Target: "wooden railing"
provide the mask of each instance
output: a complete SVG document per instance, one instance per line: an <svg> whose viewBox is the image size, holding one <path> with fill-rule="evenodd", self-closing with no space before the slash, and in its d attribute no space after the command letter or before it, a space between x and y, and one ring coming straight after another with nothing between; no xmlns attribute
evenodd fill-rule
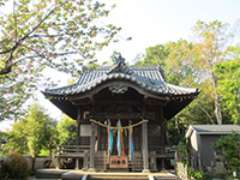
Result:
<svg viewBox="0 0 240 180"><path fill-rule="evenodd" d="M56 155L58 157L83 157L85 152L88 151L89 151L89 145L64 145L59 147L57 152Z"/></svg>
<svg viewBox="0 0 240 180"><path fill-rule="evenodd" d="M86 168L89 166L89 156L90 146L88 145L65 145L59 147L56 156L59 165L60 160L63 159L70 158L74 159L78 164L80 159L84 160L83 161L83 167ZM157 169L156 168L157 159L170 159L174 157L174 152L175 152L174 148L166 147L160 147L156 149L158 150L153 151L149 151L150 165L153 169ZM95 153L95 165L97 169L101 169L106 170L108 166L108 159L107 152L105 151L99 151ZM135 151L134 159L133 161L129 161L128 164L129 169L133 170L134 171L141 171L143 167L142 151ZM80 165L76 165L77 168Z"/></svg>
<svg viewBox="0 0 240 180"><path fill-rule="evenodd" d="M89 149L90 149L89 145L64 145L59 147L55 156L57 161L56 167L58 168L63 167L64 162L64 159L72 158L70 159L75 160L75 168L78 169L79 169L79 165L80 159L83 159L83 168L87 168L88 167L89 155ZM63 161L61 161L62 159Z"/></svg>

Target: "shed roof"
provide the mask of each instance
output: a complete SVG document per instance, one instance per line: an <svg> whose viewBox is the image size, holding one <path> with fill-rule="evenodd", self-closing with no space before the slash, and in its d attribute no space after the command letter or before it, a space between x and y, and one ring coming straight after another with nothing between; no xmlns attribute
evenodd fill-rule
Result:
<svg viewBox="0 0 240 180"><path fill-rule="evenodd" d="M225 125L190 125L188 129L186 134L186 138L189 138L191 135L193 131L195 131L199 134L206 134L204 135L211 134L229 134L233 132L239 132L240 134L240 125L237 125L227 124Z"/></svg>

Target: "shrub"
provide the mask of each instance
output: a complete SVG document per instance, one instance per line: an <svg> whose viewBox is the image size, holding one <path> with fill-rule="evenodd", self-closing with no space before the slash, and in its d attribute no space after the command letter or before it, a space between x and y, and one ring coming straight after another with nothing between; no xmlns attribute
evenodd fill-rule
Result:
<svg viewBox="0 0 240 180"><path fill-rule="evenodd" d="M184 165L188 165L188 154L186 141L181 141L177 146L177 158L178 158L177 160L182 162Z"/></svg>
<svg viewBox="0 0 240 180"><path fill-rule="evenodd" d="M3 161L1 170L0 175L0 179L8 179L10 178L15 179L13 178L19 179L23 179L21 180L27 179L27 177L29 173L28 168L28 164L26 160L19 154L14 152L14 153L9 154L7 158Z"/></svg>
<svg viewBox="0 0 240 180"><path fill-rule="evenodd" d="M199 180L203 180L204 179L203 176L204 178L204 173L203 172L199 170L195 170L190 167L188 167L188 176L192 178L190 179Z"/></svg>
<svg viewBox="0 0 240 180"><path fill-rule="evenodd" d="M227 135L219 139L215 144L215 149L218 154L222 156L225 166L229 173L230 174L232 174L233 171L238 171L240 166L240 134L235 133L231 133L233 134Z"/></svg>

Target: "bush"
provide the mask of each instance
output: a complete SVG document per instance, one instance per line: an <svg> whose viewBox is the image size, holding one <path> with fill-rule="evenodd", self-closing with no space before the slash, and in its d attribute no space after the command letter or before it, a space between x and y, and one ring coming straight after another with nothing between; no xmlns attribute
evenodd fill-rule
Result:
<svg viewBox="0 0 240 180"><path fill-rule="evenodd" d="M188 165L188 154L186 141L181 141L177 146L177 160L182 162L184 165Z"/></svg>
<svg viewBox="0 0 240 180"><path fill-rule="evenodd" d="M193 170L192 168L188 167L188 176L192 178L190 179L199 180L203 180L204 179L203 176L204 178L204 173L202 171L198 170Z"/></svg>
<svg viewBox="0 0 240 180"><path fill-rule="evenodd" d="M215 144L215 149L218 154L222 156L224 164L229 174L232 174L234 170L235 171L238 171L240 166L240 134L234 133L232 133L232 134L221 137Z"/></svg>
<svg viewBox="0 0 240 180"><path fill-rule="evenodd" d="M20 154L16 153L12 153L6 158L7 159L3 161L1 170L0 175L0 179L11 179L9 178L15 179L13 178L19 179L23 179L21 180L27 179L29 173L28 168L28 164L26 160Z"/></svg>

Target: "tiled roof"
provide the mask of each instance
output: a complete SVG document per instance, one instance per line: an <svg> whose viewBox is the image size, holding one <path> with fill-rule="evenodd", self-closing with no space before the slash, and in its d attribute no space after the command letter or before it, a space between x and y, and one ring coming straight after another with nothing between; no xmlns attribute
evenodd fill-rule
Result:
<svg viewBox="0 0 240 180"><path fill-rule="evenodd" d="M77 83L73 85L53 89L49 89L44 92L44 94L51 95L72 95L77 94L84 93L93 89L97 86L105 82L112 80L128 81L149 92L164 95L183 95L198 94L198 89L180 87L166 83L163 78L159 68L158 67L146 68L127 67L126 65L118 65L113 68L109 67L100 68L98 69L82 73Z"/></svg>
<svg viewBox="0 0 240 180"><path fill-rule="evenodd" d="M189 126L188 130L186 134L186 137L190 137L192 132L195 131L199 134L226 134L234 132L239 132L240 134L240 126L238 125L226 124L228 125L193 125Z"/></svg>

